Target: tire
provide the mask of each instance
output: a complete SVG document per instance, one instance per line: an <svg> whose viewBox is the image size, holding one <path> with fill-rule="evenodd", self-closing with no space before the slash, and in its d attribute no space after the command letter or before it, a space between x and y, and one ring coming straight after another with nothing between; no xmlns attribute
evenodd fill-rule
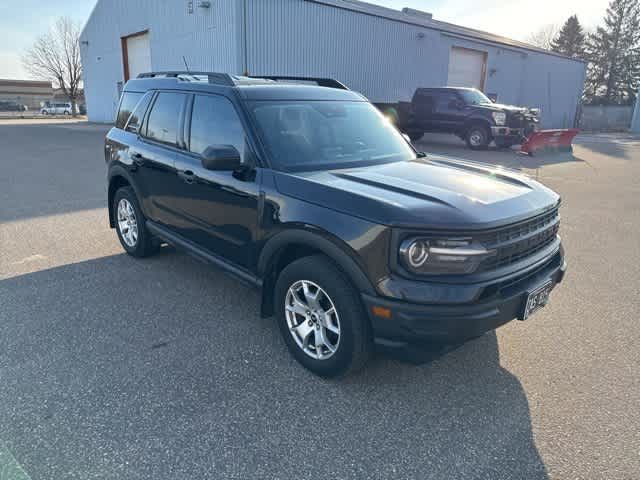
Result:
<svg viewBox="0 0 640 480"><path fill-rule="evenodd" d="M48 111L44 110L41 112L41 113L46 116L48 115Z"/></svg>
<svg viewBox="0 0 640 480"><path fill-rule="evenodd" d="M69 114L70 116L70 112L67 110L66 109L63 113L63 114L68 116Z"/></svg>
<svg viewBox="0 0 640 480"><path fill-rule="evenodd" d="M140 258L150 256L158 251L160 244L148 231L145 226L145 219L142 213L136 196L134 190L130 187L122 187L115 192L113 203L113 210L115 218L115 226L118 237L123 248L130 255ZM124 214L126 210L130 215L121 215L119 208L123 209ZM134 227L135 223L135 235L133 235ZM129 225L124 226L125 222Z"/></svg>
<svg viewBox="0 0 640 480"><path fill-rule="evenodd" d="M423 137L424 133L425 132L417 132L413 131L415 132L408 132L408 135L411 141L414 142L418 141L419 140Z"/></svg>
<svg viewBox="0 0 640 480"><path fill-rule="evenodd" d="M316 255L296 260L283 269L277 280L274 295L278 325L284 340L290 352L297 361L313 373L326 378L343 376L356 372L364 366L373 352L373 342L370 324L362 305L359 293L344 274L325 256ZM317 302L309 302L304 294L304 285L306 281L310 294L318 294L318 288L322 290ZM323 358L313 358L317 355L316 340L318 334L326 339L327 343L321 343L320 351ZM329 310L333 306L335 314L313 318L316 312ZM305 304L295 303L292 291L297 291L297 299L302 299ZM291 328L291 324L304 327L303 330ZM303 336L309 343L305 351ZM333 329L325 328L329 323Z"/></svg>
<svg viewBox="0 0 640 480"><path fill-rule="evenodd" d="M470 127L467 131L465 136L465 140L468 147L473 150L485 150L488 146L492 139L490 133L489 129L485 126L480 124L475 124Z"/></svg>

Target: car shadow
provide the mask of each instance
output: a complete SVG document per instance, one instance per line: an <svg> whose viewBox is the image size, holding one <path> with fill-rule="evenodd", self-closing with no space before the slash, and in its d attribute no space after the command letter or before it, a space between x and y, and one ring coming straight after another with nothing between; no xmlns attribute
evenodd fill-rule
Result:
<svg viewBox="0 0 640 480"><path fill-rule="evenodd" d="M254 476L276 478L402 478L547 479L547 472L534 442L527 396L518 379L500 364L498 343L495 333L485 335L432 362L416 366L378 355L363 372L341 380L323 380L307 372L290 358L273 320L258 317L259 295L208 266L165 247L160 255L144 260L117 255L44 270L0 281L0 414L3 439L33 478L93 477L144 478L248 478Z"/></svg>
<svg viewBox="0 0 640 480"><path fill-rule="evenodd" d="M636 135L619 133L615 134L587 134L589 133L577 137L574 143L584 149L592 152L598 154L614 157L618 159L630 160L632 157L631 151L633 147L637 148L640 143L640 136Z"/></svg>

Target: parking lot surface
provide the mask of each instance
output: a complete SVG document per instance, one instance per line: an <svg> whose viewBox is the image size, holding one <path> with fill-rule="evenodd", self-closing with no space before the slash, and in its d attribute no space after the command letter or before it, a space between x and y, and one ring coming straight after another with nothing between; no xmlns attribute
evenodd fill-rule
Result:
<svg viewBox="0 0 640 480"><path fill-rule="evenodd" d="M640 479L640 139L623 135L581 135L573 155L530 158L503 151L471 152L453 137L425 136L418 148L522 169L563 195L561 232L570 264L565 282L552 295L550 304L526 322L513 322L430 363L414 366L380 355L361 374L338 381L324 381L310 374L291 359L272 320L259 318L257 294L214 269L168 247L150 259L137 260L125 255L107 222L105 172L101 143L107 127L79 122L3 122L0 131L0 478L41 479L365 478L424 479Z"/></svg>

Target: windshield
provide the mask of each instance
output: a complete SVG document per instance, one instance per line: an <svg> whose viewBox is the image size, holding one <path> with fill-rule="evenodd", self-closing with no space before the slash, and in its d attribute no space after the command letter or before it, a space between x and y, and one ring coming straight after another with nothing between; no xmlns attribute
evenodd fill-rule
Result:
<svg viewBox="0 0 640 480"><path fill-rule="evenodd" d="M264 142L271 155L275 169L294 171L345 168L373 164L407 160L415 158L416 154L399 132L373 105L365 102L323 101L269 101L255 103L252 109Z"/></svg>
<svg viewBox="0 0 640 480"><path fill-rule="evenodd" d="M493 102L481 92L477 90L461 90L459 93L461 94L464 100L465 104L470 105L475 105L491 103Z"/></svg>

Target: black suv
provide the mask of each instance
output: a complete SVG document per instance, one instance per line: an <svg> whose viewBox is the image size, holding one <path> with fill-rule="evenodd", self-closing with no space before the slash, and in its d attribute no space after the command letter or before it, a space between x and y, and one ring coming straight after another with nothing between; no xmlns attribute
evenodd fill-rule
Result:
<svg viewBox="0 0 640 480"><path fill-rule="evenodd" d="M297 361L322 376L342 375L363 365L376 344L389 348L412 348L426 342L456 344L478 336L516 318L525 319L546 303L552 288L562 280L566 266L559 236L559 196L527 176L498 167L419 153L380 112L361 95L332 80L240 77L223 74L166 72L146 74L125 84L115 126L106 137L109 219L127 253L137 257L151 255L164 241L187 251L262 290L262 316L275 316L286 344Z"/></svg>
<svg viewBox="0 0 640 480"><path fill-rule="evenodd" d="M393 115L400 129L408 134L413 141L419 140L425 132L440 132L456 134L472 149L485 149L493 140L498 148L507 148L522 142L523 139L536 129L539 122L539 110L500 104L494 102L477 89L445 87L444 88L420 88L416 90L411 102L400 102L393 110Z"/></svg>

